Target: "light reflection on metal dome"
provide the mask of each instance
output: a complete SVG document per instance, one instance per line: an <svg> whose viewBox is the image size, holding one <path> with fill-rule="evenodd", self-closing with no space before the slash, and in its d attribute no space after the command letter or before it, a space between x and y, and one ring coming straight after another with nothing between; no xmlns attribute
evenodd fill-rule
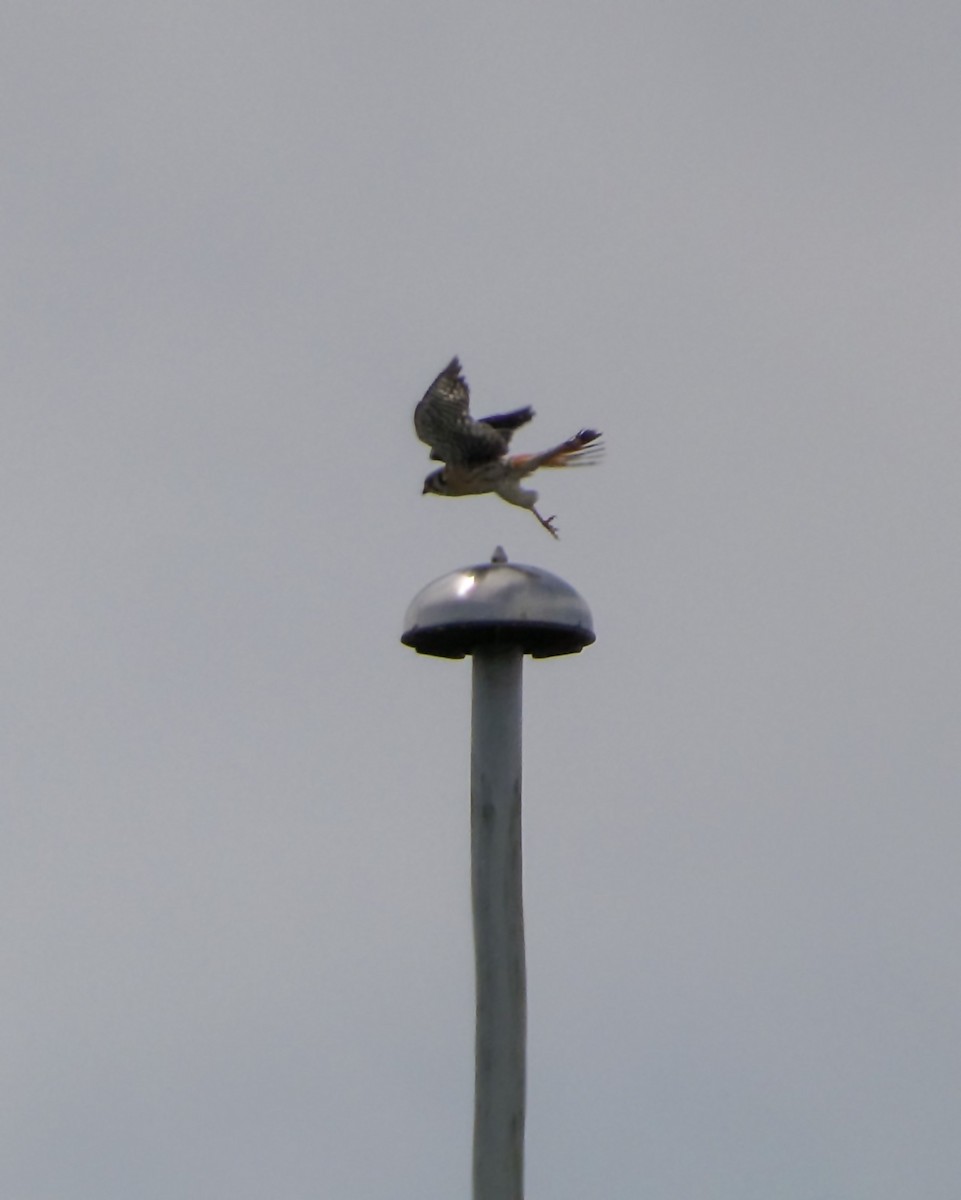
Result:
<svg viewBox="0 0 961 1200"><path fill-rule="evenodd" d="M502 547L497 547L490 563L461 568L431 582L416 595L406 612L401 642L424 654L457 659L492 645L517 646L535 658L577 653L595 640L591 613L585 601L570 584L542 568L508 562Z"/></svg>

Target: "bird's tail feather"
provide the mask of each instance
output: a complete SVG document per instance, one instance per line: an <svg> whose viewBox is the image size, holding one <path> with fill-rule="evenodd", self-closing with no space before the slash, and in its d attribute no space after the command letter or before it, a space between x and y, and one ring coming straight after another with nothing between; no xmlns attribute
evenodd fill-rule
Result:
<svg viewBox="0 0 961 1200"><path fill-rule="evenodd" d="M541 467L560 467L593 465L600 460L604 452L603 444L599 440L601 436L600 432L588 429L584 429L564 442L541 454L512 456L511 465L528 473Z"/></svg>

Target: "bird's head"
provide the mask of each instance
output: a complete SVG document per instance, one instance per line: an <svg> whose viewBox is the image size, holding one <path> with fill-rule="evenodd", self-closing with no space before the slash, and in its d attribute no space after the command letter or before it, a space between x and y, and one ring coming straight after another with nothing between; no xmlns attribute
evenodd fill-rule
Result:
<svg viewBox="0 0 961 1200"><path fill-rule="evenodd" d="M431 493L443 495L448 495L449 491L445 474L445 469L441 468L433 472L426 477L423 484L422 494L426 494Z"/></svg>

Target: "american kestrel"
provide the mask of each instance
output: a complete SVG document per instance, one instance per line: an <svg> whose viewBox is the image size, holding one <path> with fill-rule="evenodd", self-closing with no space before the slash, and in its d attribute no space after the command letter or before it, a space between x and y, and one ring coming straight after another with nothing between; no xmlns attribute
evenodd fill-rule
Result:
<svg viewBox="0 0 961 1200"><path fill-rule="evenodd" d="M529 509L553 537L559 537L552 517L544 519L536 508L538 492L521 488L520 481L541 467L589 465L597 461L602 451L597 430L584 429L566 441L540 454L507 456L512 433L533 418L534 412L530 406L475 421L469 413L469 389L456 356L437 377L415 408L414 425L418 438L431 448L430 457L446 464L425 478L423 492L449 496L462 496L494 492L509 503Z"/></svg>

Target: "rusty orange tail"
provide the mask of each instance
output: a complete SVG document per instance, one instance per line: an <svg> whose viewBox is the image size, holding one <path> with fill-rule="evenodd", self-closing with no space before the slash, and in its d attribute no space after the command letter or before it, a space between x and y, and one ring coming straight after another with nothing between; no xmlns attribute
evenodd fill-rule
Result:
<svg viewBox="0 0 961 1200"><path fill-rule="evenodd" d="M513 456L510 460L511 465L526 474L542 467L560 467L592 465L598 461L603 453L603 447L599 440L601 436L600 432L589 429L584 429L564 442L541 454Z"/></svg>

